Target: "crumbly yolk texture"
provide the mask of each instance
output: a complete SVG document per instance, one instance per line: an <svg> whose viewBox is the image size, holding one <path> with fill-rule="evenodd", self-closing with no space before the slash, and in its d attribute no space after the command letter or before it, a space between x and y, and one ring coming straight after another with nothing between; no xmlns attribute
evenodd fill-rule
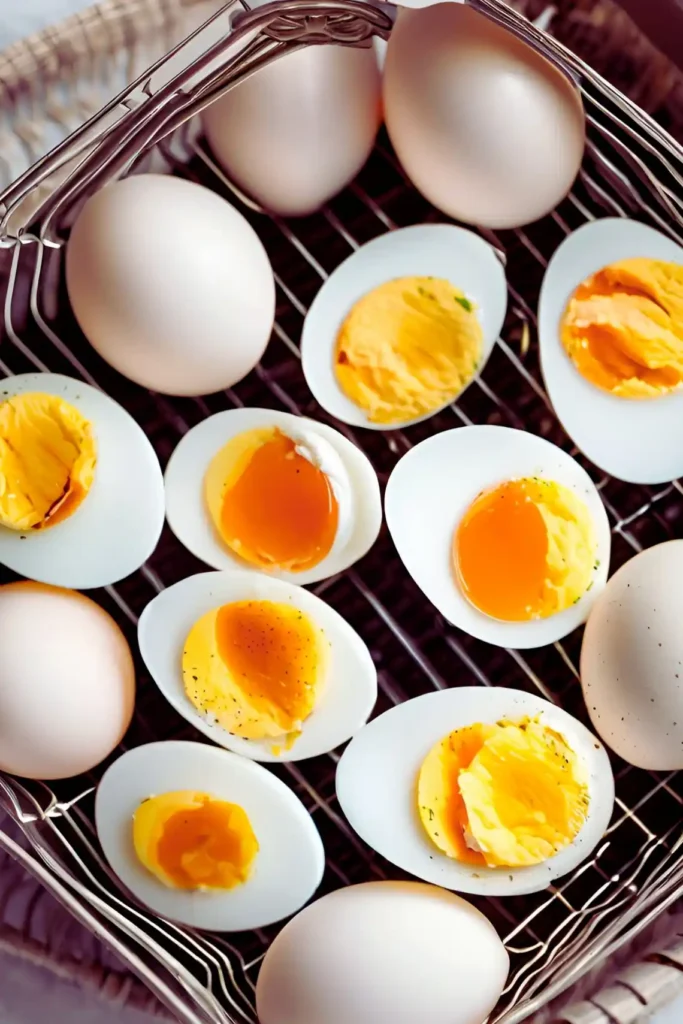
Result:
<svg viewBox="0 0 683 1024"><path fill-rule="evenodd" d="M447 280L428 277L407 277L386 282L360 299L350 311L338 335L334 365L337 381L346 395L366 412L370 422L388 424L409 421L436 410L454 399L475 374L482 356L483 336L475 305Z"/></svg>
<svg viewBox="0 0 683 1024"><path fill-rule="evenodd" d="M141 804L135 812L133 824L133 838L135 851L142 865L167 887L185 890L209 889L229 890L243 883L248 879L259 845L246 812L242 807L213 797L205 793L192 791L175 791L152 797Z"/></svg>
<svg viewBox="0 0 683 1024"><path fill-rule="evenodd" d="M561 322L561 340L568 354L581 374L592 383L613 394L627 398L653 398L679 388L683 379L683 265L642 258L635 258L617 262L602 269L580 284L569 301Z"/></svg>
<svg viewBox="0 0 683 1024"><path fill-rule="evenodd" d="M63 521L73 514L88 494L94 479L96 460L96 444L91 424L77 409L60 397L39 393L25 393L8 399L0 404L0 525L16 531L41 530Z"/></svg>
<svg viewBox="0 0 683 1024"><path fill-rule="evenodd" d="M455 531L453 553L456 578L465 595L476 608L494 618L506 621L522 621L549 617L575 604L592 585L594 570L598 568L593 523L587 506L573 491L556 482L539 478L523 478L504 483L479 495L468 509Z"/></svg>
<svg viewBox="0 0 683 1024"><path fill-rule="evenodd" d="M290 747L300 733L303 722L313 711L324 684L328 660L328 644L322 631L307 615L291 605L263 600L234 602L212 610L195 623L185 643L181 660L185 692L195 707L231 733L249 739L280 738Z"/></svg>
<svg viewBox="0 0 683 1024"><path fill-rule="evenodd" d="M207 471L205 479L205 498L214 526L226 546L241 559L264 570L277 569L294 573L312 568L328 555L336 537L339 515L338 503L327 475L296 449L296 442L277 429L266 428L246 432L234 438L216 454Z"/></svg>
<svg viewBox="0 0 683 1024"><path fill-rule="evenodd" d="M477 724L452 732L433 747L422 764L418 781L418 807L420 819L429 838L442 853L464 863L489 867L522 867L541 863L572 843L585 823L589 804L589 793L583 764L561 735L535 719L528 718L516 723L503 721L493 725Z"/></svg>

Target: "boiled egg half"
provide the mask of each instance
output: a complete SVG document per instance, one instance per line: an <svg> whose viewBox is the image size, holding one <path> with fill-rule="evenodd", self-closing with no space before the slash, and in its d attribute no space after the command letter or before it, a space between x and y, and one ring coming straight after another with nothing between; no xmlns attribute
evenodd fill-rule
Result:
<svg viewBox="0 0 683 1024"><path fill-rule="evenodd" d="M434 692L406 702L377 717L355 737L338 762L336 793L345 815L359 836L386 859L421 879L457 891L487 895L516 895L540 891L556 878L571 872L593 852L609 825L614 801L614 781L605 748L583 725L556 706L532 694L505 688L462 687Z"/></svg>
<svg viewBox="0 0 683 1024"><path fill-rule="evenodd" d="M148 744L127 752L107 770L97 790L95 814L99 840L109 864L128 890L155 913L183 924L212 931L238 931L263 927L295 913L313 894L321 881L325 860L322 842L310 814L291 790L273 774L251 761L201 743L171 741Z"/></svg>
<svg viewBox="0 0 683 1024"><path fill-rule="evenodd" d="M594 600L606 582L610 555L610 530L604 506L589 475L565 452L535 435L504 427L485 425L448 430L419 443L400 460L390 478L384 499L387 523L401 559L418 586L447 620L475 637L499 646L522 648L538 647L559 640L585 621Z"/></svg>
<svg viewBox="0 0 683 1024"><path fill-rule="evenodd" d="M164 498L162 474L156 454L141 428L119 404L97 389L75 379L58 374L32 373L4 378L0 383L0 562L16 572L40 582L81 590L110 585L136 571L153 552L163 527Z"/></svg>
<svg viewBox="0 0 683 1024"><path fill-rule="evenodd" d="M621 218L605 218L588 223L569 235L556 251L547 268L539 300L538 321L541 364L547 390L559 420L572 440L601 470L629 483L659 484L683 475L683 390L668 391L660 384L670 366L678 369L670 374L678 381L683 370L683 246L643 223ZM635 272L651 260L678 267L678 280L665 281L665 306L658 297L658 282ZM604 389L595 382L610 375L632 377L639 388L626 388L627 397ZM563 326L568 309L579 340L578 358L573 361L562 342ZM615 265L630 268L629 276L608 282L600 272ZM593 362L593 371L588 374L580 370ZM645 388L650 378L656 386Z"/></svg>
<svg viewBox="0 0 683 1024"><path fill-rule="evenodd" d="M377 476L365 454L332 427L307 419L269 409L235 409L214 415L189 431L174 451L166 471L166 512L169 525L180 541L200 559L215 568L253 570L303 585L315 582L346 569L365 554L376 540L381 522L381 503Z"/></svg>
<svg viewBox="0 0 683 1024"><path fill-rule="evenodd" d="M171 706L215 743L260 762L298 760L326 753L347 740L367 721L377 698L377 677L372 658L363 640L333 608L305 589L257 574L225 571L191 576L161 592L143 611L138 628L140 650L148 670Z"/></svg>
<svg viewBox="0 0 683 1024"><path fill-rule="evenodd" d="M454 401L483 369L504 322L507 300L505 270L495 251L484 239L470 231L447 224L424 224L391 231L361 246L334 271L317 294L306 316L301 341L302 368L315 399L329 413L348 424L379 430L397 429L427 419Z"/></svg>

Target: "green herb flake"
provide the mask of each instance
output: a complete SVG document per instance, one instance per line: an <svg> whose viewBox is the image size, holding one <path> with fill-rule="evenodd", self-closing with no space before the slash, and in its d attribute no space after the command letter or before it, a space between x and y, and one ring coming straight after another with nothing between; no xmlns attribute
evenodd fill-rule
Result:
<svg viewBox="0 0 683 1024"><path fill-rule="evenodd" d="M454 298L456 302L464 308L467 312L471 312L473 309L473 305L467 298L463 296L459 296L455 295Z"/></svg>

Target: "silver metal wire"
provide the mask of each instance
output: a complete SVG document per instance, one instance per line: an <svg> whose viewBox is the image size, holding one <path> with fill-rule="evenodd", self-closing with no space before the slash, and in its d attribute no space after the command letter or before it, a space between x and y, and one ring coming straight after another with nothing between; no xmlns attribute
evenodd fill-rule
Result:
<svg viewBox="0 0 683 1024"><path fill-rule="evenodd" d="M270 406L324 418L305 387L299 363L298 336L308 307L321 282L344 257L371 237L404 224L442 219L407 182L384 137L356 181L317 216L296 222L263 217L251 201L245 208L271 255L279 293L274 338L257 371L231 391L201 399L172 400L136 388L105 367L78 332L61 287L61 256L69 216L86 195L117 174L143 171L151 160L229 196L236 193L199 138L193 116L202 106L277 56L325 40L365 46L374 34L389 36L397 8L358 0L285 0L247 14L235 0L196 33L190 43L202 56L184 59L190 45L183 43L0 196L0 290L4 307L0 367L6 375L36 369L70 373L110 392L143 424L163 463L187 429L216 410L245 404ZM399 456L432 431L473 422L502 423L535 431L562 445L583 461L598 483L612 526L615 566L646 545L683 534L683 488L679 480L658 488L628 486L607 478L574 451L555 419L540 378L535 339L535 306L542 273L557 244L582 222L606 215L635 215L679 239L683 238L683 148L573 55L497 0L476 0L473 5L523 38L571 74L583 92L589 123L589 143L583 169L571 195L543 222L515 232L482 232L506 261L511 302L505 327L482 379L441 415L408 431L372 433L341 427L370 456L383 483ZM680 832L683 782L676 773L660 776L617 764L617 811L597 854L569 876L536 896L478 901L500 932L511 956L512 974L490 1024L517 1024L551 999L644 926L683 892L683 859ZM0 847L15 856L93 932L104 938L181 1021L254 1024L254 977L275 928L238 936L210 937L159 920L124 893L101 856L94 831L92 792L102 769L85 778L47 785L0 777L0 804L21 827L28 850L0 830ZM402 567L385 533L370 556L352 570L313 588L347 617L365 638L377 662L380 684L379 711L429 689L461 684L510 685L532 690L582 715L578 675L579 636L537 651L498 650L474 640L446 624L419 594ZM333 793L337 753L275 769L304 801L322 834L328 856L323 891L371 878L401 877L399 873L365 846L344 820ZM158 591L201 566L167 533L155 555L134 577L97 595L134 643L134 626L143 608ZM170 711L141 669L138 705L126 747L159 738L198 737ZM30 204L38 188L43 202Z"/></svg>

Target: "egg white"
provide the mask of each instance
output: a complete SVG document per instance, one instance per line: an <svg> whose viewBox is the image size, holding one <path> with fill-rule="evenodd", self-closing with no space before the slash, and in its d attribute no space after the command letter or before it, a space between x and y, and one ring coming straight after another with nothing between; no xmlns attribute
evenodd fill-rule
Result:
<svg viewBox="0 0 683 1024"><path fill-rule="evenodd" d="M367 721L377 699L377 673L368 648L356 632L336 611L315 595L299 587L255 573L235 572L208 572L187 578L163 591L145 609L138 623L139 647L146 666L167 701L194 726L219 745L251 759L266 762L301 760L328 752L346 741ZM183 646L194 623L208 612L227 603L241 600L271 600L298 608L324 631L324 638L330 644L329 661L321 696L312 713L303 723L301 735L291 747L275 754L276 739L255 740L233 735L198 711L185 694L181 667Z"/></svg>
<svg viewBox="0 0 683 1024"><path fill-rule="evenodd" d="M584 378L572 363L561 342L560 325L566 305L578 285L589 276L611 263L628 258L641 257L683 264L683 248L661 233L640 222L619 218L605 218L588 223L572 233L557 249L547 268L539 298L538 327L542 371L548 393L557 415L567 433L588 458L604 471L628 483L659 484L683 476L683 391L650 399L628 399L609 394Z"/></svg>
<svg viewBox="0 0 683 1024"><path fill-rule="evenodd" d="M422 880L460 892L494 896L529 894L543 889L554 879L572 871L594 851L609 825L614 803L614 780L605 748L583 725L555 705L525 692L506 688L462 687L435 692L409 700L374 719L352 740L339 761L336 778L336 793L343 811L357 835L387 860ZM480 722L493 724L504 717L514 720L541 713L541 721L562 734L586 766L590 800L586 822L573 843L542 864L519 868L490 868L456 862L439 851L430 841L418 815L416 785L422 762L434 745L451 731Z"/></svg>
<svg viewBox="0 0 683 1024"><path fill-rule="evenodd" d="M104 854L114 872L135 897L162 917L208 931L238 931L264 927L296 912L313 894L322 880L325 861L323 844L311 817L297 796L270 772L251 761L201 743L170 741L147 744L125 753L106 772L97 790L95 812L97 832ZM168 888L142 866L133 846L133 816L141 802L151 796L180 790L196 790L241 806L246 811L260 847L246 883L226 892L190 892Z"/></svg>
<svg viewBox="0 0 683 1024"><path fill-rule="evenodd" d="M533 648L557 641L585 622L595 599L606 583L610 557L611 539L607 516L596 487L578 463L558 447L530 433L498 426L485 425L459 428L434 435L411 449L397 464L389 480L385 496L385 511L388 527L399 554L410 575L445 619L477 638L502 647ZM587 506L594 525L597 567L593 574L592 586L574 606L547 618L518 622L505 622L492 618L475 608L458 585L453 568L452 545L455 528L479 493L505 481L534 476L556 481L574 491Z"/></svg>
<svg viewBox="0 0 683 1024"><path fill-rule="evenodd" d="M236 569L253 573L266 572L242 560L223 543L214 526L204 497L204 477L213 458L231 439L242 433L261 428L276 427L299 444L304 454L330 474L331 483L339 505L339 525L335 542L328 555L312 568L298 573L270 570L268 576L300 585L315 583L346 569L366 554L376 540L381 523L381 500L376 473L364 453L337 431L327 425L302 417L267 409L243 408L222 412L208 418L190 430L182 439L172 454L165 472L166 516L170 527L179 540L197 557L215 569Z"/></svg>
<svg viewBox="0 0 683 1024"><path fill-rule="evenodd" d="M494 249L474 232L448 224L425 224L391 231L374 239L362 246L337 267L321 288L310 307L304 323L301 341L302 368L310 390L322 408L343 422L375 430L392 430L418 423L433 416L439 409L402 423L382 424L370 422L365 411L348 398L339 386L334 371L335 352L338 334L346 317L357 301L385 282L407 276L432 276L448 280L475 303L483 332L483 350L478 373L482 372L503 325L507 304L507 288L504 268Z"/></svg>
<svg viewBox="0 0 683 1024"><path fill-rule="evenodd" d="M97 448L97 459L93 485L81 504L69 518L45 530L20 532L0 527L0 561L12 570L36 581L73 589L83 590L110 585L130 575L148 559L156 548L164 523L164 494L162 473L154 450L141 428L119 404L98 389L72 378L57 374L29 373L3 379L0 383L0 401L26 392L40 392L62 398L77 408L93 427Z"/></svg>

